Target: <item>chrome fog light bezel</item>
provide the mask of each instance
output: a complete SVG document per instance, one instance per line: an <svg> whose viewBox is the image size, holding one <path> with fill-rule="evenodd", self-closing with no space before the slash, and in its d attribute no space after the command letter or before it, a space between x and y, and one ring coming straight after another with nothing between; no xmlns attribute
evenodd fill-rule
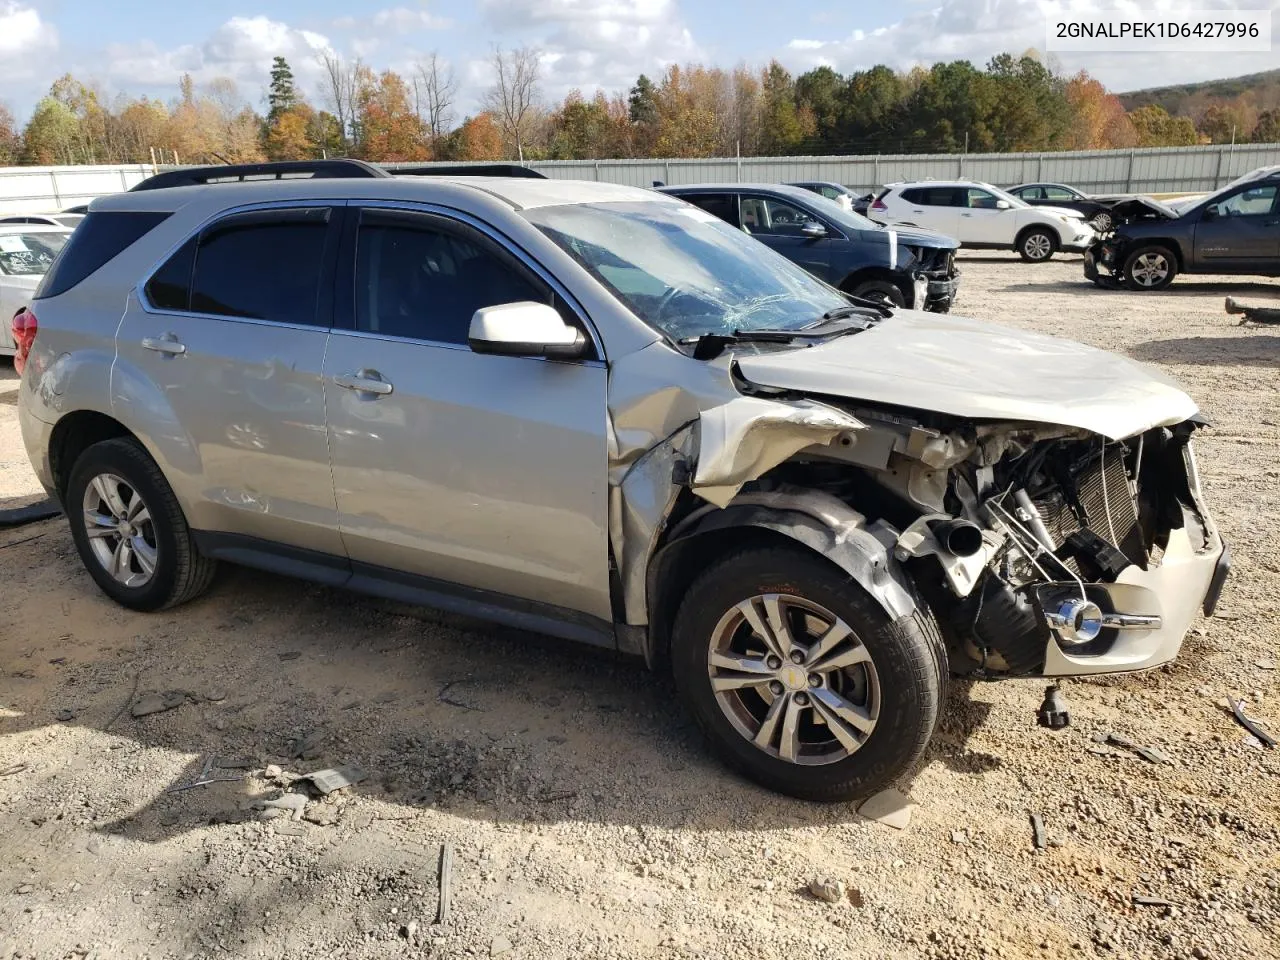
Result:
<svg viewBox="0 0 1280 960"><path fill-rule="evenodd" d="M1059 639L1065 643L1076 645L1086 644L1098 638L1104 626L1104 616L1099 606L1090 600L1078 596L1063 599L1053 609L1046 611L1046 618Z"/></svg>

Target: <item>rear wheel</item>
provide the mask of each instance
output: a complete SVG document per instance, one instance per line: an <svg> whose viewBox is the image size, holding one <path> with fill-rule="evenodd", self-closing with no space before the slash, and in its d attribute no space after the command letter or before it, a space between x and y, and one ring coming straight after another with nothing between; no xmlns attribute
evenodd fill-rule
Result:
<svg viewBox="0 0 1280 960"><path fill-rule="evenodd" d="M1102 233L1110 231L1114 224L1112 216L1108 211L1098 211L1089 222L1093 229L1097 232Z"/></svg>
<svg viewBox="0 0 1280 960"><path fill-rule="evenodd" d="M1136 249L1126 258L1122 273L1126 286L1133 290L1150 291L1166 288L1172 281L1177 273L1176 261L1171 251L1161 246L1151 245Z"/></svg>
<svg viewBox="0 0 1280 960"><path fill-rule="evenodd" d="M850 800L868 795L901 778L922 754L934 730L939 714L946 666L945 653L931 617L924 612L894 622L851 578L820 557L795 548L750 548L728 556L704 572L690 587L678 611L672 642L673 670L682 698L721 756L733 767L766 787L807 800Z"/></svg>
<svg viewBox="0 0 1280 960"><path fill-rule="evenodd" d="M134 439L118 438L91 445L75 460L67 484L65 503L73 539L85 567L101 589L119 603L134 610L151 611L183 603L207 589L217 565L198 554L183 512L158 466Z"/></svg>
<svg viewBox="0 0 1280 960"><path fill-rule="evenodd" d="M905 297L901 289L891 281L883 280L872 280L862 282L856 285L849 291L851 295L896 307L903 307L905 303Z"/></svg>
<svg viewBox="0 0 1280 960"><path fill-rule="evenodd" d="M1018 237L1016 248L1021 258L1027 262L1042 262L1051 258L1058 245L1058 238L1055 232L1046 227L1031 227L1026 230Z"/></svg>

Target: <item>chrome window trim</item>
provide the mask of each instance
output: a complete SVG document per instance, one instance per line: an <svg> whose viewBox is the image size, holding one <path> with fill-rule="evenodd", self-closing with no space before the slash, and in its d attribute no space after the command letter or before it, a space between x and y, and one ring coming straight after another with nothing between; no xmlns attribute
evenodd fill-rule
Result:
<svg viewBox="0 0 1280 960"><path fill-rule="evenodd" d="M476 230L498 245L541 279L569 306L592 342L599 361L575 361L583 364L596 363L607 365L607 356L602 338L588 314L576 297L548 270L505 235L489 224L472 215L456 209L427 201L385 201L360 199L348 201L347 205L358 210L369 209L396 210L434 215L466 225ZM467 345L421 338L391 336L374 333L372 337L405 342L448 346L471 350ZM367 334L371 332L334 327L335 332Z"/></svg>
<svg viewBox="0 0 1280 960"><path fill-rule="evenodd" d="M308 200L266 201L224 208L207 217L168 249L160 259L151 266L134 288L134 295L144 312L151 315L243 322L293 329L329 331L332 326L317 324L299 324L256 318L240 317L183 310L164 309L156 307L149 301L145 289L155 275L182 246L199 235L209 226L239 214L272 209L341 208L349 205L346 199Z"/></svg>
<svg viewBox="0 0 1280 960"><path fill-rule="evenodd" d="M471 354L475 353L468 344L409 337L343 328L329 328L327 332L334 336L338 336L386 342L404 343L435 348L454 350ZM542 357L520 357L517 359L538 360L548 363L568 364L576 366L606 368L606 361L595 359L558 360Z"/></svg>

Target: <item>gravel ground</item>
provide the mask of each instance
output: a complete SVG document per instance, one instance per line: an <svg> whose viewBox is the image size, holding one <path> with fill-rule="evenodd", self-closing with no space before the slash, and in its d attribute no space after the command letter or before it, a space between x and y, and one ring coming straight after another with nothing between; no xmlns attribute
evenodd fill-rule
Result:
<svg viewBox="0 0 1280 960"><path fill-rule="evenodd" d="M110 604L83 573L62 520L0 533L0 958L287 957L949 958L1063 956L1262 958L1280 956L1280 754L1250 741L1219 703L1232 693L1280 730L1276 615L1280 600L1280 330L1238 328L1221 310L1225 294L1274 300L1277 286L1198 277L1151 296L1099 291L1082 281L1078 256L1032 267L1002 255L965 257L960 313L1083 340L1161 366L1184 380L1216 425L1199 442L1206 491L1237 562L1217 619L1196 624L1177 663L1149 674L1067 683L1075 724L1056 733L1035 726L1042 683L952 684L943 727L907 790L915 808L905 831L861 819L850 806L796 803L741 782L714 761L674 701L670 682L596 653L248 571L226 570L210 594L181 610L139 616ZM295 775L336 764L357 764L368 776L356 786L308 805L301 819L263 820L253 805L276 797ZM37 493L17 434L13 370L0 365L0 506L17 505ZM450 918L436 924L440 845L453 846ZM1093 739L1107 730L1162 752L1170 763L1153 763ZM849 894L830 904L807 892L820 876L843 882ZM209 775L241 778L175 792L199 777L209 756L220 758ZM136 718L130 706L169 692L168 710ZM1030 814L1042 817L1048 844L1035 850ZM1168 902L1135 906L1135 895Z"/></svg>

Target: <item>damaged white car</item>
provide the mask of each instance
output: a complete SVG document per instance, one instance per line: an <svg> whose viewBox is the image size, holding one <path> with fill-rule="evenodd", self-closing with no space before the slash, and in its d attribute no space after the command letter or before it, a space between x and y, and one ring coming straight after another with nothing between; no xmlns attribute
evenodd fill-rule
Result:
<svg viewBox="0 0 1280 960"><path fill-rule="evenodd" d="M28 451L44 484L65 504L80 556L103 591L136 610L173 606L206 588L221 558L613 647L671 671L687 706L727 762L763 784L798 797L839 800L867 795L908 772L933 735L949 675L1051 677L1149 669L1173 659L1194 616L1211 612L1227 572L1226 551L1204 504L1191 440L1202 423L1195 404L1171 381L1132 362L1073 343L967 320L855 302L711 215L670 197L606 184L507 178L390 178L377 168L316 165L313 178L237 183L235 167L167 173L142 190L97 202L20 323L20 413Z"/></svg>

